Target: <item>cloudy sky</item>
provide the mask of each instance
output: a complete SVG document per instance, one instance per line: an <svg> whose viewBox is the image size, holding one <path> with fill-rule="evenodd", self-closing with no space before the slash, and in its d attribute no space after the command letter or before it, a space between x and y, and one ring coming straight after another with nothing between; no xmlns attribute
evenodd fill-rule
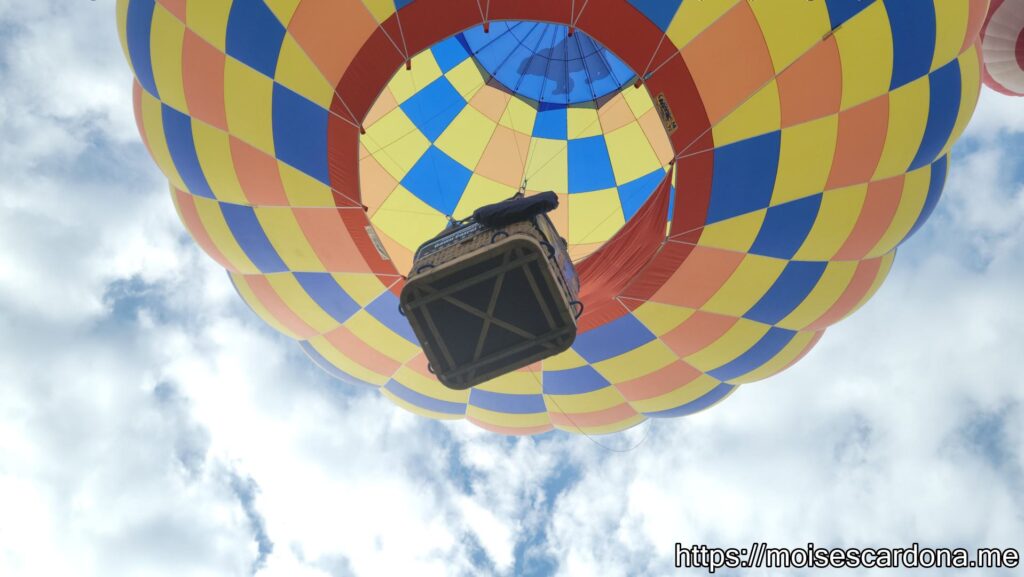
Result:
<svg viewBox="0 0 1024 577"><path fill-rule="evenodd" d="M717 408L689 418L655 422L600 440L614 452L583 438L555 432L527 440L498 437L464 423L440 424L407 414L370 391L337 384L310 364L295 345L263 325L236 297L224 272L197 250L177 221L165 183L138 139L131 112L129 72L117 41L112 0L0 0L0 576L237 576L339 577L389 575L674 575L674 543L729 547L765 541L771 545L870 546L1021 547L1024 542L1024 160L1024 103L985 91L967 135L955 149L946 194L928 225L902 248L887 284L862 311L833 329L804 361L778 378L747 386Z"/></svg>

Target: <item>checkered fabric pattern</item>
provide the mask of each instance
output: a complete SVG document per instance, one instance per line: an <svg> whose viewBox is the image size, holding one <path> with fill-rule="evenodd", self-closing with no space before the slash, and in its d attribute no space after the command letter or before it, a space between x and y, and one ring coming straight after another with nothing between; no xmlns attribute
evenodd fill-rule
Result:
<svg viewBox="0 0 1024 577"><path fill-rule="evenodd" d="M342 380L374 386L398 405L430 418L468 419L492 432L533 435L554 428L591 434L619 431L649 418L686 415L716 404L740 385L768 377L797 362L832 324L853 312L874 294L892 265L896 247L923 224L942 195L948 152L973 114L981 79L979 36L988 1L827 0L818 2L623 0L572 4L555 0L490 0L491 18L574 22L624 59L652 89L627 88L593 105L538 105L491 84L453 34L487 18L475 2L443 0L118 0L121 40L135 75L135 110L144 142L169 181L180 218L197 243L228 271L241 297L272 327L297 340L314 361ZM415 246L442 228L446 215L463 216L480 204L507 197L527 176L530 190L556 190L564 202L555 220L577 258L590 254L630 219L662 180L667 162L676 156L674 212L659 259L680 255L665 276L643 280L646 292L621 296L625 314L581 334L570 351L464 392L449 391L430 376L421 348L398 309L397 292ZM358 118L366 132L352 147L360 175L358 192L334 183L335 144L327 127L354 102L347 80L367 73L368 53L403 49L398 19L409 43L427 43L387 81L360 89L380 96ZM656 89L697 96L670 102L681 125L699 117L708 129L667 135L658 116ZM393 269L382 270L368 236L372 231Z"/></svg>
<svg viewBox="0 0 1024 577"><path fill-rule="evenodd" d="M465 42L454 36L413 58L411 70L400 70L384 90L365 122L366 134L361 137L361 191L377 233L400 272L409 270L415 248L444 228L448 216L464 219L477 207L511 197L526 179L529 192L553 191L559 194L561 208L551 216L568 241L571 255L580 259L602 245L634 214L661 181L674 154L650 97L645 90L626 90L601 103L591 102L576 106L525 102L491 80L471 55Z"/></svg>

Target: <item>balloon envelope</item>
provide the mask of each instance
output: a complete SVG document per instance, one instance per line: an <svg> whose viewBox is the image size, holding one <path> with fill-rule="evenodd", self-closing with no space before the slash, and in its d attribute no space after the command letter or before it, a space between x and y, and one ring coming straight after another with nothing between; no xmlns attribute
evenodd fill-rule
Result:
<svg viewBox="0 0 1024 577"><path fill-rule="evenodd" d="M779 373L807 353L830 326L866 303L886 276L898 245L921 226L937 203L945 180L948 151L972 115L980 85L979 34L988 2L949 3L944 0L721 2L630 0L559 2L548 0L298 0L293 2L118 0L118 19L126 54L135 74L135 105L141 135L168 179L180 218L197 243L228 271L241 297L271 326L296 340L315 362L343 381L372 386L403 408L437 419L462 419L505 434L533 434L555 429L607 434L650 418L682 416L710 407L742 385ZM507 197L524 183L528 191L554 190L562 201L554 219L578 263L586 308L575 345L565 353L466 391L450 391L433 379L397 299L414 250L446 224L482 204Z"/></svg>
<svg viewBox="0 0 1024 577"><path fill-rule="evenodd" d="M1016 96L1024 95L1024 0L993 0L982 31L982 39L984 59L984 80L987 86L1004 94Z"/></svg>

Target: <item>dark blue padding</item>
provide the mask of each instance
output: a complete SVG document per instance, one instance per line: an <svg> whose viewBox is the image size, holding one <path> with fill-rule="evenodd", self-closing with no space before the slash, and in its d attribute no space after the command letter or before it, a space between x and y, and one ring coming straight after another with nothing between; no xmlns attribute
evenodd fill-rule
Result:
<svg viewBox="0 0 1024 577"><path fill-rule="evenodd" d="M709 208L706 222L709 224L765 208L769 205L774 188L778 167L781 139L781 131L776 131L763 135L720 147L714 151L713 181Z"/></svg>
<svg viewBox="0 0 1024 577"><path fill-rule="evenodd" d="M790 259L796 254L804 243L817 217L823 195L819 193L808 197L771 207L767 211L765 219L750 250L750 253L784 259Z"/></svg>
<svg viewBox="0 0 1024 577"><path fill-rule="evenodd" d="M328 165L327 139L328 111L282 85L274 83L272 115L275 151L277 158L325 184L330 185Z"/></svg>
<svg viewBox="0 0 1024 577"><path fill-rule="evenodd" d="M564 395L588 393L609 386L610 382L589 365L565 370L545 370L543 380L543 389L546 394Z"/></svg>
<svg viewBox="0 0 1024 577"><path fill-rule="evenodd" d="M935 161L949 140L959 114L961 95L961 73L958 59L953 61L929 74L930 98L927 122L924 135L918 151L909 168L910 171L923 167Z"/></svg>
<svg viewBox="0 0 1024 577"><path fill-rule="evenodd" d="M270 78L275 78L278 59L285 34L285 28L263 1L253 1L237 1L233 3L229 15L226 34L226 53Z"/></svg>
<svg viewBox="0 0 1024 577"><path fill-rule="evenodd" d="M667 418L678 417L692 414L707 408L731 393L735 386L725 383L721 383L708 392L694 400L671 409L644 413L645 416L653 418Z"/></svg>
<svg viewBox="0 0 1024 577"><path fill-rule="evenodd" d="M453 36L431 47L431 51L440 68L442 73L446 73L469 57L470 53L462 42L460 42L458 36Z"/></svg>
<svg viewBox="0 0 1024 577"><path fill-rule="evenodd" d="M431 145L402 180L402 185L421 200L445 215L452 215L472 175L469 169L459 163L437 148Z"/></svg>
<svg viewBox="0 0 1024 577"><path fill-rule="evenodd" d="M682 0L628 0L634 7L642 13L663 31L667 30L674 16L678 10ZM685 0L692 2L695 0Z"/></svg>
<svg viewBox="0 0 1024 577"><path fill-rule="evenodd" d="M162 105L162 116L165 137L171 157L177 170L189 192L197 196L214 199L215 195L210 187L200 164L195 146L190 117L166 105Z"/></svg>
<svg viewBox="0 0 1024 577"><path fill-rule="evenodd" d="M510 394L487 391L479 388L470 388L469 404L484 409L496 412L515 414L533 414L547 412L547 408L541 395L535 394Z"/></svg>
<svg viewBox="0 0 1024 577"><path fill-rule="evenodd" d="M409 322L401 313L399 309L400 305L399 298L389 291L385 291L366 307L366 311L392 331L399 335L411 343L419 346L419 342Z"/></svg>
<svg viewBox="0 0 1024 577"><path fill-rule="evenodd" d="M137 79L141 86L155 98L160 98L155 82L151 57L151 36L152 22L155 5L155 0L132 0L128 7L126 22L126 38L129 56Z"/></svg>
<svg viewBox="0 0 1024 577"><path fill-rule="evenodd" d="M343 323L360 310L359 304L346 293L329 273L297 272L293 275L307 294L328 314L339 323Z"/></svg>
<svg viewBox="0 0 1024 577"><path fill-rule="evenodd" d="M924 205L918 218L908 234L907 238L915 234L926 221L934 210L942 194L948 170L948 155L942 157L931 165L931 174L929 187Z"/></svg>
<svg viewBox="0 0 1024 577"><path fill-rule="evenodd" d="M711 376L722 381L727 381L741 376L761 367L777 355L796 336L796 332L776 327L772 327L754 346L734 360L716 369L706 372Z"/></svg>
<svg viewBox="0 0 1024 577"><path fill-rule="evenodd" d="M651 331L630 313L615 320L585 332L578 335L572 349L591 364L612 358L631 351L655 339L655 335Z"/></svg>
<svg viewBox="0 0 1024 577"><path fill-rule="evenodd" d="M568 140L568 190L570 194L582 192L587 192L614 188L616 184L607 146L604 136L600 135L584 138Z"/></svg>
<svg viewBox="0 0 1024 577"><path fill-rule="evenodd" d="M872 4L872 1L860 0L825 0L829 15L832 29L834 30Z"/></svg>
<svg viewBox="0 0 1024 577"><path fill-rule="evenodd" d="M458 92L447 78L442 76L424 87L400 105L402 110L419 130L432 142L436 140L465 107L466 101Z"/></svg>
<svg viewBox="0 0 1024 577"><path fill-rule="evenodd" d="M749 319L768 324L776 324L794 311L806 298L817 284L827 267L827 262L793 261L788 263L779 277L763 297L743 316Z"/></svg>
<svg viewBox="0 0 1024 577"><path fill-rule="evenodd" d="M933 59L936 40L936 17L932 0L886 0L885 5L889 20L893 42L893 68L890 89L894 90L910 82L928 74Z"/></svg>
<svg viewBox="0 0 1024 577"><path fill-rule="evenodd" d="M397 397L413 405L429 411L446 414L457 415L464 415L466 411L466 404L442 400L422 394L409 388L394 380L391 380L383 386L385 389L392 393Z"/></svg>
<svg viewBox="0 0 1024 577"><path fill-rule="evenodd" d="M227 224L236 240L247 256L262 273L284 272L288 269L270 242L256 216L252 207L226 203L220 203L221 210Z"/></svg>

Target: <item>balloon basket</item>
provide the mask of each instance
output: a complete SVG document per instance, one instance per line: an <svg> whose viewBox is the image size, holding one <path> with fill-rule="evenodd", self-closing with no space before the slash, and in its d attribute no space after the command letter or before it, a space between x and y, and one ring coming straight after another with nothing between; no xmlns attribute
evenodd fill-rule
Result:
<svg viewBox="0 0 1024 577"><path fill-rule="evenodd" d="M490 228L475 222L451 228L417 250L412 272L401 293L401 306L424 350L431 372L449 389L463 390L562 352L571 346L576 337L576 319L582 307L577 300L578 281L564 245L548 217L544 214L502 227Z"/></svg>

